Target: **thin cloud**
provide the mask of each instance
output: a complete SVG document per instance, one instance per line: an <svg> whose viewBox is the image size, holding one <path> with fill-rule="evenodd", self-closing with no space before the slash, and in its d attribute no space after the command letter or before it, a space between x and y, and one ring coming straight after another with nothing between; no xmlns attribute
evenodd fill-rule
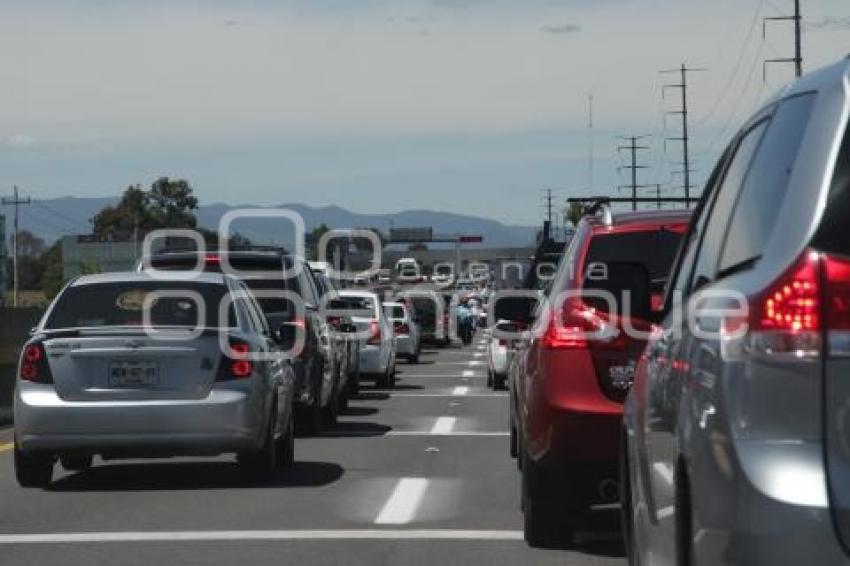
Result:
<svg viewBox="0 0 850 566"><path fill-rule="evenodd" d="M581 26L574 24L565 24L561 25L550 26L552 25L543 26L539 29L544 33L560 35L577 33L581 31Z"/></svg>
<svg viewBox="0 0 850 566"><path fill-rule="evenodd" d="M9 148L22 149L34 147L38 145L38 141L34 138L30 136L24 135L15 135L6 140L6 144Z"/></svg>

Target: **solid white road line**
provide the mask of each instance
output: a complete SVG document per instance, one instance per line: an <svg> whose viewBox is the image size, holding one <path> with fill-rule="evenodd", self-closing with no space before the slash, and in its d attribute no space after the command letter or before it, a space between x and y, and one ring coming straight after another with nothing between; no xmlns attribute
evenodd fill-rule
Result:
<svg viewBox="0 0 850 566"><path fill-rule="evenodd" d="M452 432L457 421L456 417L443 416L438 418L434 424L431 430L431 434L447 434Z"/></svg>
<svg viewBox="0 0 850 566"><path fill-rule="evenodd" d="M465 432L460 432L436 433L428 431L388 431L384 436L435 436L458 437L505 437L510 435L508 431L502 432L479 432L475 431Z"/></svg>
<svg viewBox="0 0 850 566"><path fill-rule="evenodd" d="M484 357L483 356L485 355L484 352L477 352L472 355L476 358Z"/></svg>
<svg viewBox="0 0 850 566"><path fill-rule="evenodd" d="M660 508L657 512L658 519L665 519L671 517L675 514L675 506L668 506L666 507Z"/></svg>
<svg viewBox="0 0 850 566"><path fill-rule="evenodd" d="M453 391L453 395L463 396L467 395L469 391L469 387L465 386L457 386L459 387L455 387Z"/></svg>
<svg viewBox="0 0 850 566"><path fill-rule="evenodd" d="M479 366L483 365L484 362L476 360L472 360L468 362L469 367L470 366Z"/></svg>
<svg viewBox="0 0 850 566"><path fill-rule="evenodd" d="M406 524L412 521L428 487L428 480L424 478L404 478L399 481L390 497L375 520L375 524Z"/></svg>
<svg viewBox="0 0 850 566"><path fill-rule="evenodd" d="M431 394L427 393L420 394L416 393L404 393L392 394L390 398L437 398L458 396L457 393L451 392L453 393L435 393ZM465 393L464 396L472 398L506 397L510 394L504 393Z"/></svg>
<svg viewBox="0 0 850 566"><path fill-rule="evenodd" d="M112 543L129 542L244 541L250 540L271 541L348 540L451 540L484 541L523 541L523 531L497 530L386 530L304 530L250 531L187 531L165 532L105 532L26 534L0 535L0 544Z"/></svg>
<svg viewBox="0 0 850 566"><path fill-rule="evenodd" d="M469 377L475 377L475 372L472 370L464 370L462 373L462 377L468 378Z"/></svg>

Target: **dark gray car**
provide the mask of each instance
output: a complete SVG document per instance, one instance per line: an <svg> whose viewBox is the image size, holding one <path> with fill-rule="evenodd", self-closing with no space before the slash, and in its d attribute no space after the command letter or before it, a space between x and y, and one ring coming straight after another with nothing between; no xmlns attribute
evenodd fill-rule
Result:
<svg viewBox="0 0 850 566"><path fill-rule="evenodd" d="M847 125L850 102L850 59L806 76L787 88L749 119L726 149L710 180L671 277L660 331L650 341L626 405L623 438L625 443L622 490L627 543L632 564L731 564L752 565L847 564L850 539L850 265L850 136Z"/></svg>

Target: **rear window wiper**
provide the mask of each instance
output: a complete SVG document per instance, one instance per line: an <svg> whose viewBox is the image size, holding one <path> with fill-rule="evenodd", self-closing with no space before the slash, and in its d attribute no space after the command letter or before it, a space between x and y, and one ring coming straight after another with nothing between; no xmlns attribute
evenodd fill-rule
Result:
<svg viewBox="0 0 850 566"><path fill-rule="evenodd" d="M761 259L761 255L758 255L718 271L717 279L721 279L750 269Z"/></svg>

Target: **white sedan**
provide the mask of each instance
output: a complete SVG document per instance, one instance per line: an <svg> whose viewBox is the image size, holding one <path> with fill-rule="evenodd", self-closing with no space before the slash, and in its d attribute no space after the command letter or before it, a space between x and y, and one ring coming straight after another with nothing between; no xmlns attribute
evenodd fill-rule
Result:
<svg viewBox="0 0 850 566"><path fill-rule="evenodd" d="M516 323L506 320L497 321L493 330L489 337L489 342L487 350L487 359L488 369L487 386L496 389L504 389L507 385L507 376L511 352L510 343L510 338L505 334L512 334L518 331Z"/></svg>
<svg viewBox="0 0 850 566"><path fill-rule="evenodd" d="M420 333L418 324L414 321L407 306L403 303L399 302L388 302L383 304L385 312L393 326L395 337L397 355L404 356L411 363L418 363L421 348L420 341Z"/></svg>
<svg viewBox="0 0 850 566"><path fill-rule="evenodd" d="M394 332L392 324L382 309L379 296L375 293L367 291L349 290L341 290L338 295L346 316L350 316L357 329L357 337L361 339L360 362L360 371L365 374L371 374L376 376L376 382L379 387L393 387L395 383L395 364L396 352Z"/></svg>

